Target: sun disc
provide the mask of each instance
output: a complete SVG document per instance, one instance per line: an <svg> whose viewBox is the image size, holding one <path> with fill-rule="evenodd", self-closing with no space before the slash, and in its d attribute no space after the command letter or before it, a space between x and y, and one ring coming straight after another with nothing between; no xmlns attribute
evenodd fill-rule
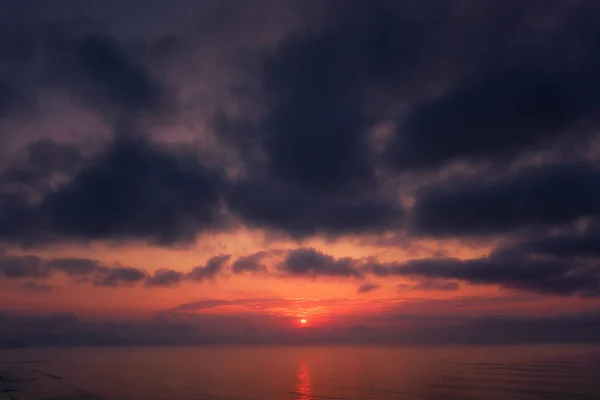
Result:
<svg viewBox="0 0 600 400"><path fill-rule="evenodd" d="M301 318L300 323L304 325L305 323L306 325L307 321L306 319L302 319Z"/></svg>

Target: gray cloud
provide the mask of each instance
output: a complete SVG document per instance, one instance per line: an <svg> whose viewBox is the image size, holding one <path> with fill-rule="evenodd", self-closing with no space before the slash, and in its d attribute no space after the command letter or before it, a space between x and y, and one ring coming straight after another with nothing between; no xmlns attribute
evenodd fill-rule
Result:
<svg viewBox="0 0 600 400"><path fill-rule="evenodd" d="M199 266L194 268L187 274L187 278L196 281L201 281L213 279L224 272L224 267L231 257L230 255L218 255L220 256L215 256L209 259L204 266Z"/></svg>
<svg viewBox="0 0 600 400"><path fill-rule="evenodd" d="M247 272L255 273L258 272L267 272L267 267L262 262L263 258L269 254L265 251L261 251L247 256L240 257L234 262L231 269L234 274L241 274Z"/></svg>
<svg viewBox="0 0 600 400"><path fill-rule="evenodd" d="M146 278L145 283L146 287L167 287L176 286L180 284L185 278L185 274L181 272L173 270L167 269L157 269L153 275Z"/></svg>
<svg viewBox="0 0 600 400"><path fill-rule="evenodd" d="M136 268L117 266L110 269L108 273L104 276L94 279L93 284L97 286L106 286L117 287L123 285L134 285L144 280L148 276L145 272Z"/></svg>
<svg viewBox="0 0 600 400"><path fill-rule="evenodd" d="M377 284L367 282L359 286L357 290L358 293L365 293L373 291L378 289L382 287L381 286Z"/></svg>
<svg viewBox="0 0 600 400"><path fill-rule="evenodd" d="M315 278L319 276L340 277L353 277L358 278L362 277L362 273L356 264L356 261L351 258L344 258L336 259L313 248L300 248L288 251L286 258L278 266L278 270L292 276L303 276Z"/></svg>

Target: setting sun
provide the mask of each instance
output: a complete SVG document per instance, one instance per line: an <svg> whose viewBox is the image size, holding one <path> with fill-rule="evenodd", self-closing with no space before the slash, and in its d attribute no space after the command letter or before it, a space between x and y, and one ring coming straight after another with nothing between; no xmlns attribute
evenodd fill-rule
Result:
<svg viewBox="0 0 600 400"><path fill-rule="evenodd" d="M306 319L302 319L301 318L300 323L303 325L307 324L307 320Z"/></svg>

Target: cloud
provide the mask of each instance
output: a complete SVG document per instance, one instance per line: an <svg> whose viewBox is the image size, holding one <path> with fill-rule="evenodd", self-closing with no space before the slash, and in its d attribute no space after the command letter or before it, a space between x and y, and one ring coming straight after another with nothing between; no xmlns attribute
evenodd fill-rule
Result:
<svg viewBox="0 0 600 400"><path fill-rule="evenodd" d="M15 256L0 254L0 276L12 280L21 280L25 279L36 280L45 280L51 278L57 271L69 277L76 283L92 283L97 286L118 286L122 284L132 285L146 278L146 272L136 268L120 266L109 266L96 260L80 258L57 258L45 259L30 255ZM23 289L32 290L35 284L39 284L40 288L45 285L38 282L31 281L20 284Z"/></svg>
<svg viewBox="0 0 600 400"><path fill-rule="evenodd" d="M589 227L581 232L564 232L552 234L541 235L534 237L525 237L514 243L496 248L494 252L500 254L527 253L538 256L555 257L566 259L572 259L587 258L594 261L600 257L600 232L597 221Z"/></svg>
<svg viewBox="0 0 600 400"><path fill-rule="evenodd" d="M320 276L329 277L349 277L362 278L362 273L357 267L355 260L348 258L344 258L336 259L332 256L323 253L313 248L300 248L288 251L286 258L277 266L279 271L292 276L303 276L316 278Z"/></svg>
<svg viewBox="0 0 600 400"><path fill-rule="evenodd" d="M199 266L194 268L187 274L187 278L194 281L200 281L209 280L213 279L224 272L224 267L231 257L230 255L218 255L220 256L215 256L209 259L204 266Z"/></svg>
<svg viewBox="0 0 600 400"><path fill-rule="evenodd" d="M243 181L233 183L227 197L230 209L248 225L267 228L285 232L296 237L303 237L321 234L336 235L370 232L375 232L400 226L404 215L401 207L391 200L380 196L376 193L355 191L334 193L308 191L291 185L265 181Z"/></svg>
<svg viewBox="0 0 600 400"><path fill-rule="evenodd" d="M70 84L76 88L95 105L108 110L116 108L121 112L126 113L128 119L131 115L142 111L148 113L161 111L166 94L160 84L154 81L144 66L135 62L131 56L132 51L127 51L117 40L102 34L91 34L74 40L72 44L73 68L78 74L62 77Z"/></svg>
<svg viewBox="0 0 600 400"><path fill-rule="evenodd" d="M377 289L381 288L381 286L377 284L367 282L359 286L357 290L358 293L365 293L373 291Z"/></svg>
<svg viewBox="0 0 600 400"><path fill-rule="evenodd" d="M388 160L395 168L402 169L439 167L452 161L461 160L487 161L498 159L553 143L589 111L592 105L596 107L600 98L590 99L594 104L580 104L583 81L572 71L572 76L562 76L556 73L544 71L541 65L528 65L489 74L475 81L467 79L453 91L430 103L415 109L387 149Z"/></svg>
<svg viewBox="0 0 600 400"><path fill-rule="evenodd" d="M240 257L234 262L231 269L234 274L241 274L246 272L250 272L254 273L259 272L267 272L267 268L262 262L263 258L269 254L265 251L261 251L247 256Z"/></svg>
<svg viewBox="0 0 600 400"><path fill-rule="evenodd" d="M198 231L210 227L215 221L219 182L218 176L201 165L194 157L178 158L141 139L135 139L129 136L119 136L100 157L95 165L83 171L58 192L51 194L46 201L58 230L76 238L104 239L129 238L143 238L161 243L171 243L181 240L192 240Z"/></svg>
<svg viewBox="0 0 600 400"><path fill-rule="evenodd" d="M437 236L482 235L500 233L528 227L545 227L573 222L578 218L597 215L600 211L600 174L588 165L568 165L544 167L527 170L516 176L485 184L476 179L430 188L419 195L412 212L412 228L422 234Z"/></svg>
<svg viewBox="0 0 600 400"><path fill-rule="evenodd" d="M51 269L43 263L43 260L35 256L10 256L1 254L0 257L0 276L3 276L9 279L33 278L44 279L51 275Z"/></svg>
<svg viewBox="0 0 600 400"><path fill-rule="evenodd" d="M0 107L0 114L7 117L23 114L33 116L38 111L36 98L39 94L55 93L61 90L74 100L83 103L92 110L100 113L112 123L125 119L165 116L173 111L173 99L163 83L153 77L146 63L142 49L130 45L110 33L100 29L92 23L84 27L65 20L40 23L7 24L2 34L15 39L12 43L0 43L0 54L5 62L4 67L0 69L0 89L4 95Z"/></svg>
<svg viewBox="0 0 600 400"><path fill-rule="evenodd" d="M21 243L30 243L69 240L118 240L139 239L164 245L194 239L198 233L222 223L218 209L221 181L218 173L202 165L193 154L172 152L133 134L120 134L71 178L57 188L45 187L38 191L41 201L34 202L27 200L28 192L0 191L0 202L5 211L0 216L3 226L0 230L0 236L6 240ZM52 156L44 153L50 160L29 166L35 173L42 170L51 171ZM65 163L69 160L60 156Z"/></svg>
<svg viewBox="0 0 600 400"><path fill-rule="evenodd" d="M146 279L147 275L145 272L138 269L137 268L116 266L112 268L105 276L98 278L93 281L93 284L97 286L106 286L117 287L123 285L129 286L140 282Z"/></svg>
<svg viewBox="0 0 600 400"><path fill-rule="evenodd" d="M168 269L157 269L153 275L146 278L145 283L146 287L170 287L179 285L185 278L185 274L179 271L172 270Z"/></svg>
<svg viewBox="0 0 600 400"><path fill-rule="evenodd" d="M46 264L53 270L60 271L73 278L91 275L96 272L107 272L109 268L103 265L96 260L80 258L60 258L58 259L50 259Z"/></svg>
<svg viewBox="0 0 600 400"><path fill-rule="evenodd" d="M29 282L23 282L20 286L21 289L34 292L40 292L45 293L50 292L54 289L51 285L40 283L32 281L27 281Z"/></svg>
<svg viewBox="0 0 600 400"><path fill-rule="evenodd" d="M418 279L457 280L472 284L496 285L514 290L534 292L541 294L563 296L576 295L588 297L600 296L600 271L597 264L579 263L575 260L545 259L537 259L526 254L508 257L493 254L487 257L463 260L452 258L436 258L410 260L404 263L388 265L375 265L370 268L371 272L377 276L399 276L414 277Z"/></svg>

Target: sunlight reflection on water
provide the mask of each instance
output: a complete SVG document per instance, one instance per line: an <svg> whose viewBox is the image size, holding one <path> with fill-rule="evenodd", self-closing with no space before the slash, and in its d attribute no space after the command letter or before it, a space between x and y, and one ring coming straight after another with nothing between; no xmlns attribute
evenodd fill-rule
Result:
<svg viewBox="0 0 600 400"><path fill-rule="evenodd" d="M313 400L313 394L311 381L309 371L307 365L303 362L300 367L297 377L296 394L296 399L301 400Z"/></svg>

